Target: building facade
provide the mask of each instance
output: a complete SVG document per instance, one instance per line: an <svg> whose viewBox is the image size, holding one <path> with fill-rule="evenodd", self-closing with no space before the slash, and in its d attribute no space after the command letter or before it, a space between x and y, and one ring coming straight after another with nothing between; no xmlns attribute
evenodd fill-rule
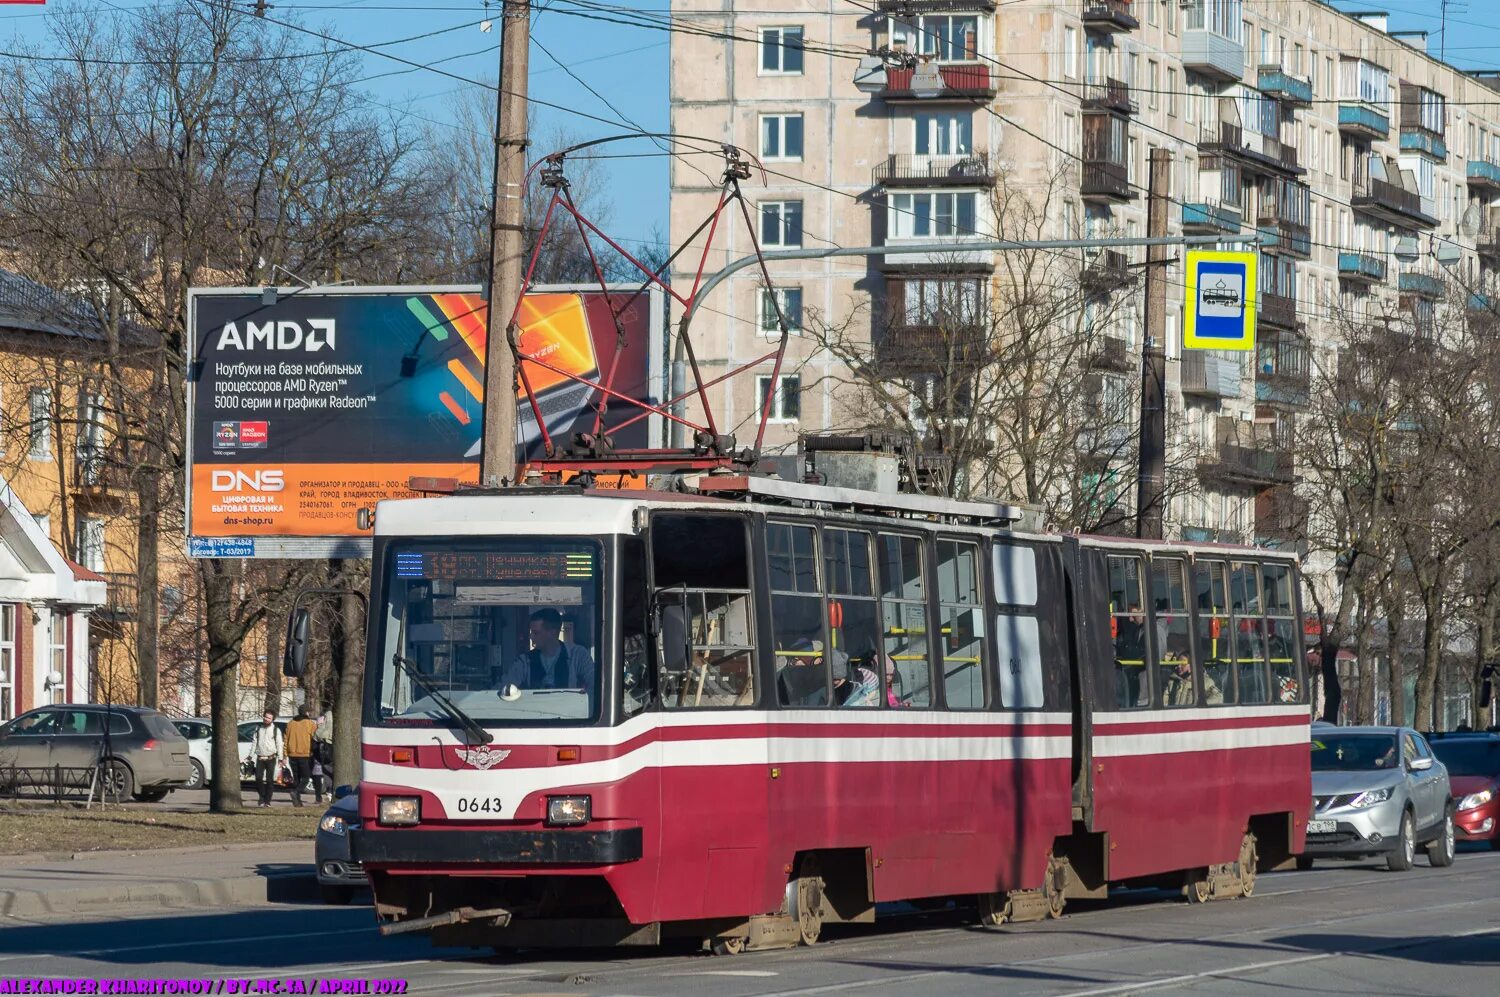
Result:
<svg viewBox="0 0 1500 997"><path fill-rule="evenodd" d="M673 13L695 30L671 38L672 131L732 143L758 155L766 170L746 183L765 247L892 246L912 240L976 241L1010 235L995 208L996 183L1046 199L1047 238L1146 235L1147 164L1157 148L1171 154L1170 233L1260 235L1257 349L1254 354L1181 350L1185 272L1179 261L1168 265L1166 322L1169 447L1193 454L1195 484L1172 498L1167 529L1186 538L1278 543L1294 536L1303 507L1294 494L1296 425L1309 402L1310 372L1340 317L1399 313L1431 326L1455 279L1477 288L1500 262L1500 105L1492 80L1461 71L1427 54L1422 35L1389 33L1383 13L1347 14L1319 2L1275 0L829 0L825 2L674 0ZM940 267L913 255L782 263L771 269L777 300L800 322L843 323L895 351L917 346L934 310L986 295L1001 277L994 254L957 252ZM805 336L792 337L792 371L773 387L765 376L727 381L713 398L730 426L754 422L761 392L772 386L772 443L786 445L800 432L850 428L861 414L842 405L837 363ZM756 275L748 271L721 286L696 320L694 344L711 377L756 358L775 340L775 314ZM1135 420L1143 333L1138 307L1128 303L1110 330L1125 358L1098 371L1123 420ZM687 158L672 165L671 229L674 246L686 240L716 198L718 171ZM1143 249L1118 255L1083 252L1078 263L1087 271L1124 271L1145 261ZM737 229L715 243L708 268L750 251ZM855 85L877 51L887 68Z"/></svg>

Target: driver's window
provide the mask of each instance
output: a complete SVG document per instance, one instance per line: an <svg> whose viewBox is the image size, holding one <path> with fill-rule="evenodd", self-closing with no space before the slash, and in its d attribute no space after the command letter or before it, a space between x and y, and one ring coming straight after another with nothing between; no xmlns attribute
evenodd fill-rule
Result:
<svg viewBox="0 0 1500 997"><path fill-rule="evenodd" d="M671 709L752 707L757 693L754 671L754 633L746 520L738 516L662 512L651 519L651 551L657 620L657 694L662 707Z"/></svg>
<svg viewBox="0 0 1500 997"><path fill-rule="evenodd" d="M59 711L49 710L18 719L10 732L17 735L49 735L57 732L59 716L61 715Z"/></svg>

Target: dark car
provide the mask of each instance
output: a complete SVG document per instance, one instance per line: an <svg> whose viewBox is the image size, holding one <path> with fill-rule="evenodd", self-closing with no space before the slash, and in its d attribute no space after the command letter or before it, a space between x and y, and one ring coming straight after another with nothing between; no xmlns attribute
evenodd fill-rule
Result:
<svg viewBox="0 0 1500 997"><path fill-rule="evenodd" d="M102 765L104 798L114 800L129 798L148 802L163 799L172 789L188 785L192 777L188 743L166 716L149 707L86 705L52 705L26 712L0 728L0 770L11 769L17 781L51 769L75 774Z"/></svg>
<svg viewBox="0 0 1500 997"><path fill-rule="evenodd" d="M1431 743L1433 751L1448 769L1453 796L1458 800L1455 821L1460 840L1486 841L1491 849L1500 850L1500 736L1489 734L1459 734L1436 737Z"/></svg>
<svg viewBox="0 0 1500 997"><path fill-rule="evenodd" d="M360 828L357 787L341 786L335 793L336 799L321 818L315 842L315 861L322 899L328 904L345 904L351 900L354 892L369 883L361 864L351 858L349 831Z"/></svg>

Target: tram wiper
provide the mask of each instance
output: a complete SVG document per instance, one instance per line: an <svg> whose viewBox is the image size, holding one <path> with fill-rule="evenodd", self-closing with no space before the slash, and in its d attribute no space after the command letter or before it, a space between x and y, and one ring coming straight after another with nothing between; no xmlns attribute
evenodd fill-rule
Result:
<svg viewBox="0 0 1500 997"><path fill-rule="evenodd" d="M486 745L493 741L493 736L433 685L420 673L417 663L397 652L392 655L393 664L400 666L414 683L421 687L446 715L461 727L468 735Z"/></svg>

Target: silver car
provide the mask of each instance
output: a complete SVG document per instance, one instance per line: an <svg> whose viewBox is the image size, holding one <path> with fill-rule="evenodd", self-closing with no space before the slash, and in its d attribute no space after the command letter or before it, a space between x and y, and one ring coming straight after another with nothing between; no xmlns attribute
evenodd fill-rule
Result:
<svg viewBox="0 0 1500 997"><path fill-rule="evenodd" d="M360 863L351 858L349 831L360 828L357 788L342 786L335 791L336 799L321 819L315 841L315 860L321 895L325 903L347 904L358 889L368 885L368 879Z"/></svg>
<svg viewBox="0 0 1500 997"><path fill-rule="evenodd" d="M1305 848L1297 867L1309 869L1316 857L1359 858L1382 856L1392 871L1410 870L1418 847L1424 848L1432 867L1452 865L1455 852L1454 807L1447 771L1418 732L1403 727L1335 727L1321 724L1313 727L1311 743L1313 810L1308 823Z"/></svg>

